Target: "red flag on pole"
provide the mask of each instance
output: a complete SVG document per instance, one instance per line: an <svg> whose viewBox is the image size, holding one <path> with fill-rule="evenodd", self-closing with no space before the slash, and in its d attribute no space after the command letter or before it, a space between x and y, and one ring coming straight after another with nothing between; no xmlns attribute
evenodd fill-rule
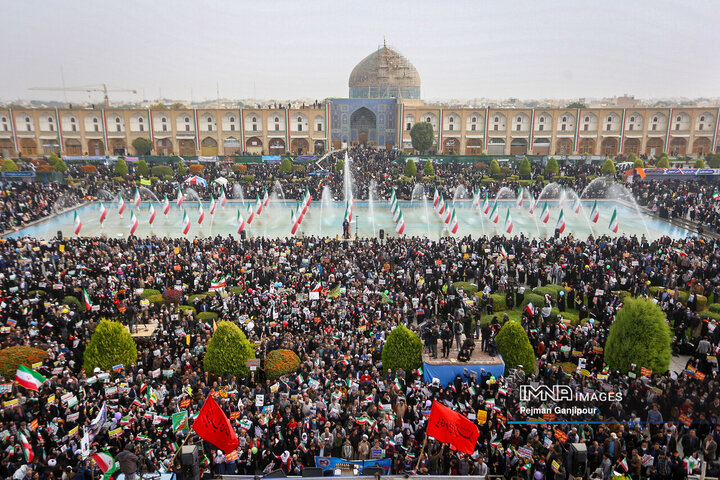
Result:
<svg viewBox="0 0 720 480"><path fill-rule="evenodd" d="M435 401L433 403L427 427L426 434L435 438L442 443L449 443L458 450L471 455L474 453L479 436L479 432L476 425L463 415L452 410Z"/></svg>
<svg viewBox="0 0 720 480"><path fill-rule="evenodd" d="M239 442L237 436L228 419L224 413L212 397L208 397L200 411L192 426L193 430L204 440L207 441L220 449L225 453L235 450L238 446Z"/></svg>

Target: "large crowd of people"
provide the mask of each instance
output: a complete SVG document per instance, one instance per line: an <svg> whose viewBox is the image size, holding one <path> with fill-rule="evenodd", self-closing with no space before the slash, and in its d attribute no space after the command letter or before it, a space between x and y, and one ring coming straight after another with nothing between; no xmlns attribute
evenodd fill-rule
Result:
<svg viewBox="0 0 720 480"><path fill-rule="evenodd" d="M114 454L126 476L147 472L181 472L178 449L186 434L173 431L171 416L182 408L192 417L211 395L230 418L239 438L239 448L227 454L191 435L187 442L202 446L202 468L210 474L260 475L280 469L293 476L316 464L316 456L358 460L390 459L390 474L468 475L563 480L579 474L572 444L586 445L588 475L607 480L619 475L660 480L681 479L701 472L718 477L717 444L720 440L720 380L716 360L720 347L720 328L697 301L702 296L709 303L720 300L720 251L717 240L698 237L649 241L641 237L575 238L571 236L546 239L517 237L359 239L353 242L326 238L276 239L67 238L44 241L28 237L0 241L0 311L4 320L2 348L21 345L45 349L50 356L37 370L49 380L36 393L4 379L0 420L0 477L17 479L86 478L98 467L81 453L81 434L105 403L109 419L89 448ZM426 380L422 372L383 369L381 353L388 335L397 325L405 325L423 338L425 354L463 363L468 347L494 354L494 338L510 310L524 306L531 290L550 284L565 287L520 316L538 361L536 374L514 369L502 377L467 372L446 385ZM673 348L687 360L679 370L631 376L608 370L601 354L609 328L626 295L654 297L673 327ZM301 368L276 380L268 380L261 369L249 377L218 376L203 370L203 360L213 329L194 312L214 312L243 329L260 359L282 347L298 354ZM138 339L138 362L109 371L83 371L83 353L101 318L118 319L133 331L140 323L157 326L150 338ZM616 392L623 400L598 404L594 412L535 420L520 409L519 384L548 385L565 384L587 392ZM676 215L717 225L717 203L712 203L713 187L696 181L679 184L634 184L631 189L641 205L664 205ZM16 226L50 212L59 197L79 200L116 186L110 180L74 191L55 186L15 186L24 206L20 209L12 190L5 191L3 227ZM480 436L472 455L462 453L425 436L432 401L442 402L479 424ZM356 152L357 190L366 192L374 179L378 194L387 196L397 172L386 153ZM143 290L181 290L180 303L196 309L180 309L177 303L147 302ZM328 175L309 177L340 195L342 178L330 166ZM210 291L212 282L225 275L227 285L212 295L190 297ZM69 296L81 297L84 289L95 307L89 311ZM471 167L441 166L451 177ZM579 320L568 324L557 319L570 310ZM319 284L324 288L319 300L308 294ZM276 168L259 165L258 178ZM466 175L468 192L477 180ZM493 303L499 293L505 299L504 306ZM290 181L284 195L293 195ZM413 194L409 184L402 195ZM477 183L488 189L501 186Z"/></svg>

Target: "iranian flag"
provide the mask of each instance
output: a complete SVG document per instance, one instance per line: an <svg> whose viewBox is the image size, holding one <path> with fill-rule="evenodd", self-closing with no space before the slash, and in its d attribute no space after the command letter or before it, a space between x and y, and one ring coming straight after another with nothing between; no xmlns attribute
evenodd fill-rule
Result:
<svg viewBox="0 0 720 480"><path fill-rule="evenodd" d="M177 207L180 207L182 204L184 200L184 197L182 192L180 188L178 187L177 197L176 202Z"/></svg>
<svg viewBox="0 0 720 480"><path fill-rule="evenodd" d="M141 202L141 196L138 188L136 186L134 197L134 203L136 207L140 207L139 206Z"/></svg>
<svg viewBox="0 0 720 480"><path fill-rule="evenodd" d="M121 193L119 193L118 198L119 196L118 205L118 214L122 215L125 209L125 203Z"/></svg>
<svg viewBox="0 0 720 480"><path fill-rule="evenodd" d="M508 258L508 254L504 246L505 245L501 245L500 250L501 255L506 259Z"/></svg>
<svg viewBox="0 0 720 480"><path fill-rule="evenodd" d="M212 194L211 193L210 204L210 214L211 216L214 215L216 208L216 203Z"/></svg>
<svg viewBox="0 0 720 480"><path fill-rule="evenodd" d="M83 298L85 305L86 311L91 311L92 307L92 303L88 293L87 292L85 288L83 288Z"/></svg>
<svg viewBox="0 0 720 480"><path fill-rule="evenodd" d="M119 469L119 463L115 460L113 456L106 452L99 452L91 455L92 458L98 466L103 473L103 480L109 480L114 473Z"/></svg>
<svg viewBox="0 0 720 480"><path fill-rule="evenodd" d="M239 209L238 208L237 215L237 222L238 229L237 231L239 235L244 229L245 227L245 222L243 218Z"/></svg>
<svg viewBox="0 0 720 480"><path fill-rule="evenodd" d="M437 189L437 188L434 189L433 200L433 207L437 207L440 200L440 195Z"/></svg>
<svg viewBox="0 0 720 480"><path fill-rule="evenodd" d="M349 198L347 201L346 199L345 219L348 223L352 223L352 208L351 201Z"/></svg>
<svg viewBox="0 0 720 480"><path fill-rule="evenodd" d="M395 228L397 234L401 235L404 233L405 225L404 217L403 216L401 211Z"/></svg>
<svg viewBox="0 0 720 480"><path fill-rule="evenodd" d="M474 195L473 202L474 207L479 207L480 203L480 191L477 187Z"/></svg>
<svg viewBox="0 0 720 480"><path fill-rule="evenodd" d="M452 216L452 213L448 205L446 203L445 208L445 215L444 222L447 224L449 224Z"/></svg>
<svg viewBox="0 0 720 480"><path fill-rule="evenodd" d="M562 208L560 212L555 228L562 234L564 232L566 225L564 218L564 213Z"/></svg>
<svg viewBox="0 0 720 480"><path fill-rule="evenodd" d="M149 208L149 215L150 213L149 220L149 224L152 225L154 221L156 216L156 212L152 203L150 203Z"/></svg>
<svg viewBox="0 0 720 480"><path fill-rule="evenodd" d="M296 214L296 211L292 210L291 211L291 233L293 236L296 232L298 228L300 223L299 218Z"/></svg>
<svg viewBox="0 0 720 480"><path fill-rule="evenodd" d="M531 202L529 212L531 215L534 214L535 210L536 210L537 202L535 198L531 195Z"/></svg>
<svg viewBox="0 0 720 480"><path fill-rule="evenodd" d="M519 190L518 195L516 199L516 206L518 207L522 207L523 203L523 187L521 186Z"/></svg>
<svg viewBox="0 0 720 480"><path fill-rule="evenodd" d="M104 206L102 202L100 204L100 218L99 220L101 225L104 222L107 216L107 210Z"/></svg>
<svg viewBox="0 0 720 480"><path fill-rule="evenodd" d="M304 216L305 212L302 207L300 203L301 202L296 202L296 205L295 210L297 218L298 224L302 223Z"/></svg>
<svg viewBox="0 0 720 480"><path fill-rule="evenodd" d="M541 214L541 220L543 223L547 223L549 221L550 215L547 200L544 204Z"/></svg>
<svg viewBox="0 0 720 480"><path fill-rule="evenodd" d="M533 304L531 303L533 302L530 302L526 305L525 310L529 315L532 319L533 318L535 313Z"/></svg>
<svg viewBox="0 0 720 480"><path fill-rule="evenodd" d="M202 204L201 202L198 202L198 224L202 224L203 220L204 220L205 216Z"/></svg>
<svg viewBox="0 0 720 480"><path fill-rule="evenodd" d="M211 281L210 287L209 291L214 291L227 286L227 278L230 276L226 274L226 275L222 277L218 280L217 281L215 280Z"/></svg>
<svg viewBox="0 0 720 480"><path fill-rule="evenodd" d="M135 216L134 211L131 211L131 216L130 221L131 225L130 226L130 235L134 235L134 234L137 229L139 224L138 223L137 217Z"/></svg>
<svg viewBox="0 0 720 480"><path fill-rule="evenodd" d="M82 227L82 223L78 214L76 210L74 213L74 231L75 235L79 235L80 232Z"/></svg>
<svg viewBox="0 0 720 480"><path fill-rule="evenodd" d="M163 206L163 214L166 215L169 213L170 208L170 204L166 194L164 195Z"/></svg>
<svg viewBox="0 0 720 480"><path fill-rule="evenodd" d="M393 217L393 221L397 222L398 220L398 218L401 212L401 210L398 203L397 204L396 202L392 208Z"/></svg>
<svg viewBox="0 0 720 480"><path fill-rule="evenodd" d="M221 187L221 194L219 199L221 207L223 207L226 205L227 199L224 189L224 188Z"/></svg>
<svg viewBox="0 0 720 480"><path fill-rule="evenodd" d="M597 223L599 219L599 210L597 202L595 200L590 213L590 219L593 223Z"/></svg>
<svg viewBox="0 0 720 480"><path fill-rule="evenodd" d="M39 373L23 365L19 365L16 372L15 381L22 386L30 390L39 391L39 387L47 381L47 379Z"/></svg>
<svg viewBox="0 0 720 480"><path fill-rule="evenodd" d="M444 212L446 207L444 199L442 194L441 193L440 198L438 204L437 202L438 214L442 215Z"/></svg>
<svg viewBox="0 0 720 480"><path fill-rule="evenodd" d="M186 210L184 210L184 214L182 222L182 234L187 235L189 231L191 224L189 217Z"/></svg>
<svg viewBox="0 0 720 480"><path fill-rule="evenodd" d="M490 212L490 207L487 193L485 193L485 195L482 210L484 214L488 214L489 210Z"/></svg>
<svg viewBox="0 0 720 480"><path fill-rule="evenodd" d="M269 197L268 193L267 188L264 188L263 206L266 207L268 206L269 202Z"/></svg>
<svg viewBox="0 0 720 480"><path fill-rule="evenodd" d="M511 217L509 209L508 210L506 216L504 230L505 228L506 233L511 234L513 228L513 224L512 217Z"/></svg>
<svg viewBox="0 0 720 480"><path fill-rule="evenodd" d="M624 459L620 462L620 466L626 471L624 472L628 472L629 468L628 467L627 459L626 458L622 458Z"/></svg>
<svg viewBox="0 0 720 480"><path fill-rule="evenodd" d="M304 210L306 211L309 206L311 205L312 201L312 197L310 191L309 191L306 186L305 197L305 206Z"/></svg>
<svg viewBox="0 0 720 480"><path fill-rule="evenodd" d="M614 233L618 233L619 227L617 216L617 212L616 207L613 211L609 225L609 229Z"/></svg>
<svg viewBox="0 0 720 480"><path fill-rule="evenodd" d="M34 458L34 453L31 445L23 432L19 431L18 435L18 439L20 440L25 460L27 463L31 463Z"/></svg>
<svg viewBox="0 0 720 480"><path fill-rule="evenodd" d="M247 225L251 225L255 215L255 211L252 206L253 205L248 205L248 212Z"/></svg>
<svg viewBox="0 0 720 480"><path fill-rule="evenodd" d="M581 204L580 198L576 195L573 203L572 208L575 214L580 214Z"/></svg>
<svg viewBox="0 0 720 480"><path fill-rule="evenodd" d="M453 209L451 218L450 222L450 226L449 228L452 233L455 234L457 233L459 225L456 216L455 209Z"/></svg>
<svg viewBox="0 0 720 480"><path fill-rule="evenodd" d="M256 208L255 208L257 216L258 215L260 215L262 211L263 205L260 199L258 194L256 194Z"/></svg>
<svg viewBox="0 0 720 480"><path fill-rule="evenodd" d="M494 203L492 210L490 213L489 217L490 221L491 221L497 224L499 220L499 214L497 210L497 203Z"/></svg>
<svg viewBox="0 0 720 480"><path fill-rule="evenodd" d="M390 200L391 209L394 209L394 207L397 203L397 199L395 187L392 188Z"/></svg>

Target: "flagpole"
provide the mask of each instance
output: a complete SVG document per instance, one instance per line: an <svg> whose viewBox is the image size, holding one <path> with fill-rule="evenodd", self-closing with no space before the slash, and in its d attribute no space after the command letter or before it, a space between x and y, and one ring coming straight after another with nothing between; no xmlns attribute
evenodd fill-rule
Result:
<svg viewBox="0 0 720 480"><path fill-rule="evenodd" d="M174 465L174 462L178 454L181 450L190 436L193 432L193 430L189 428L189 431L183 441L178 447L178 448L172 458L171 461L170 466Z"/></svg>
<svg viewBox="0 0 720 480"><path fill-rule="evenodd" d="M417 472L418 469L421 461L424 454L424 451L427 443L428 437L427 433L426 433L418 460L416 464L415 471Z"/></svg>

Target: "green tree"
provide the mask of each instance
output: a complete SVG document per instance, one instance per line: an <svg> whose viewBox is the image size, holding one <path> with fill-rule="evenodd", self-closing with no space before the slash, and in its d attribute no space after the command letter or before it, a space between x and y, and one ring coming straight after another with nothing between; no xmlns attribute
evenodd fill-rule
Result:
<svg viewBox="0 0 720 480"><path fill-rule="evenodd" d="M0 165L0 171L5 172L15 172L19 170L17 164L11 159L4 159Z"/></svg>
<svg viewBox="0 0 720 480"><path fill-rule="evenodd" d="M530 176L531 172L531 166L528 158L524 157L519 166L519 174L524 177Z"/></svg>
<svg viewBox="0 0 720 480"><path fill-rule="evenodd" d="M524 372L531 374L535 372L536 368L536 363L533 349L530 343L526 333L520 323L511 320L505 323L500 330L496 337L496 341L499 352L502 356L507 368L515 368L522 364Z"/></svg>
<svg viewBox="0 0 720 480"><path fill-rule="evenodd" d="M128 330L119 322L102 319L92 334L83 356L83 366L86 372L90 373L97 367L104 371L108 371L114 366L122 364L127 367L137 362L138 357L136 344Z"/></svg>
<svg viewBox="0 0 720 480"><path fill-rule="evenodd" d="M207 347L207 351L204 360L204 370L219 375L223 375L227 373L240 377L244 377L249 375L250 371L246 364L246 359L255 359L255 351L254 347L247 339L245 335L239 327L234 323L227 321L222 321L217 324L217 329L213 334L211 339Z"/></svg>
<svg viewBox="0 0 720 480"><path fill-rule="evenodd" d="M42 362L48 358L48 353L44 350L22 345L18 345L0 350L0 374L8 381L14 378L19 365L24 365L30 368L33 363Z"/></svg>
<svg viewBox="0 0 720 480"><path fill-rule="evenodd" d="M68 171L68 168L64 161L60 158L55 162L54 167L55 172L59 172L63 173Z"/></svg>
<svg viewBox="0 0 720 480"><path fill-rule="evenodd" d="M604 350L604 360L612 370L619 371L624 375L631 369L631 365L635 364L638 368L642 367L649 368L655 373L663 374L667 371L671 360L671 332L661 307L649 299L641 298L626 298L623 306L616 314L615 321L611 326Z"/></svg>
<svg viewBox="0 0 720 480"><path fill-rule="evenodd" d="M640 158L635 158L633 161L633 168L644 168L644 161Z"/></svg>
<svg viewBox="0 0 720 480"><path fill-rule="evenodd" d="M492 159L489 166L489 174L492 176L496 175L501 172L501 170L499 164L496 159Z"/></svg>
<svg viewBox="0 0 720 480"><path fill-rule="evenodd" d="M433 162L429 159L427 159L423 168L423 174L426 176L432 176L435 174L434 169Z"/></svg>
<svg viewBox="0 0 720 480"><path fill-rule="evenodd" d="M292 173L292 164L291 160L287 157L284 157L281 163L279 168L279 172L282 174L287 174Z"/></svg>
<svg viewBox="0 0 720 480"><path fill-rule="evenodd" d="M60 158L55 152L52 152L49 157L48 160L48 164L54 166L57 161L61 159Z"/></svg>
<svg viewBox="0 0 720 480"><path fill-rule="evenodd" d="M720 153L714 153L706 156L706 161L710 168L720 168Z"/></svg>
<svg viewBox="0 0 720 480"><path fill-rule="evenodd" d="M601 168L601 174L604 175L615 176L616 172L616 168L614 163L613 162L610 158L606 158Z"/></svg>
<svg viewBox="0 0 720 480"><path fill-rule="evenodd" d="M150 169L144 159L140 159L137 164L136 169L136 173L138 176L147 178L150 174Z"/></svg>
<svg viewBox="0 0 720 480"><path fill-rule="evenodd" d="M340 159L336 162L335 167L336 172L341 173L343 173L345 164L343 159Z"/></svg>
<svg viewBox="0 0 720 480"><path fill-rule="evenodd" d="M177 165L177 171L178 175L183 176L185 176L187 173L187 168L185 165L183 160L180 160Z"/></svg>
<svg viewBox="0 0 720 480"><path fill-rule="evenodd" d="M119 158L116 162L114 168L114 172L116 176L124 176L128 175L129 172L127 164L124 158Z"/></svg>
<svg viewBox="0 0 720 480"><path fill-rule="evenodd" d="M582 108L586 108L586 106L584 103L578 102L573 102L569 104L568 104L566 108L573 109Z"/></svg>
<svg viewBox="0 0 720 480"><path fill-rule="evenodd" d="M545 172L545 176L547 176L551 177L558 174L559 170L559 165L557 161L554 157L551 157L546 164L544 172Z"/></svg>
<svg viewBox="0 0 720 480"><path fill-rule="evenodd" d="M416 334L406 327L402 325L398 325L392 331L388 337L383 347L381 357L384 371L388 369L395 371L401 368L406 372L413 370L421 366L422 362L422 343L420 339Z"/></svg>
<svg viewBox="0 0 720 480"><path fill-rule="evenodd" d="M434 134L432 124L428 122L419 122L414 124L410 131L410 134L413 148L417 150L421 153L423 153L432 147L434 139Z"/></svg>
<svg viewBox="0 0 720 480"><path fill-rule="evenodd" d="M405 176L412 177L416 175L417 171L417 167L413 159L411 158L407 158L406 161L404 169Z"/></svg>
<svg viewBox="0 0 720 480"><path fill-rule="evenodd" d="M268 353L264 361L264 370L267 378L274 379L286 374L297 371L300 366L300 359L294 351L286 349L277 349Z"/></svg>
<svg viewBox="0 0 720 480"><path fill-rule="evenodd" d="M132 145L135 150L137 155L148 155L152 150L152 143L149 139L142 137L138 137L132 141Z"/></svg>
<svg viewBox="0 0 720 480"><path fill-rule="evenodd" d="M694 168L705 168L706 166L705 160L702 158L700 157L696 159L694 163Z"/></svg>
<svg viewBox="0 0 720 480"><path fill-rule="evenodd" d="M657 161L655 166L658 168L670 168L669 161L668 157L664 154L663 155L659 157Z"/></svg>

